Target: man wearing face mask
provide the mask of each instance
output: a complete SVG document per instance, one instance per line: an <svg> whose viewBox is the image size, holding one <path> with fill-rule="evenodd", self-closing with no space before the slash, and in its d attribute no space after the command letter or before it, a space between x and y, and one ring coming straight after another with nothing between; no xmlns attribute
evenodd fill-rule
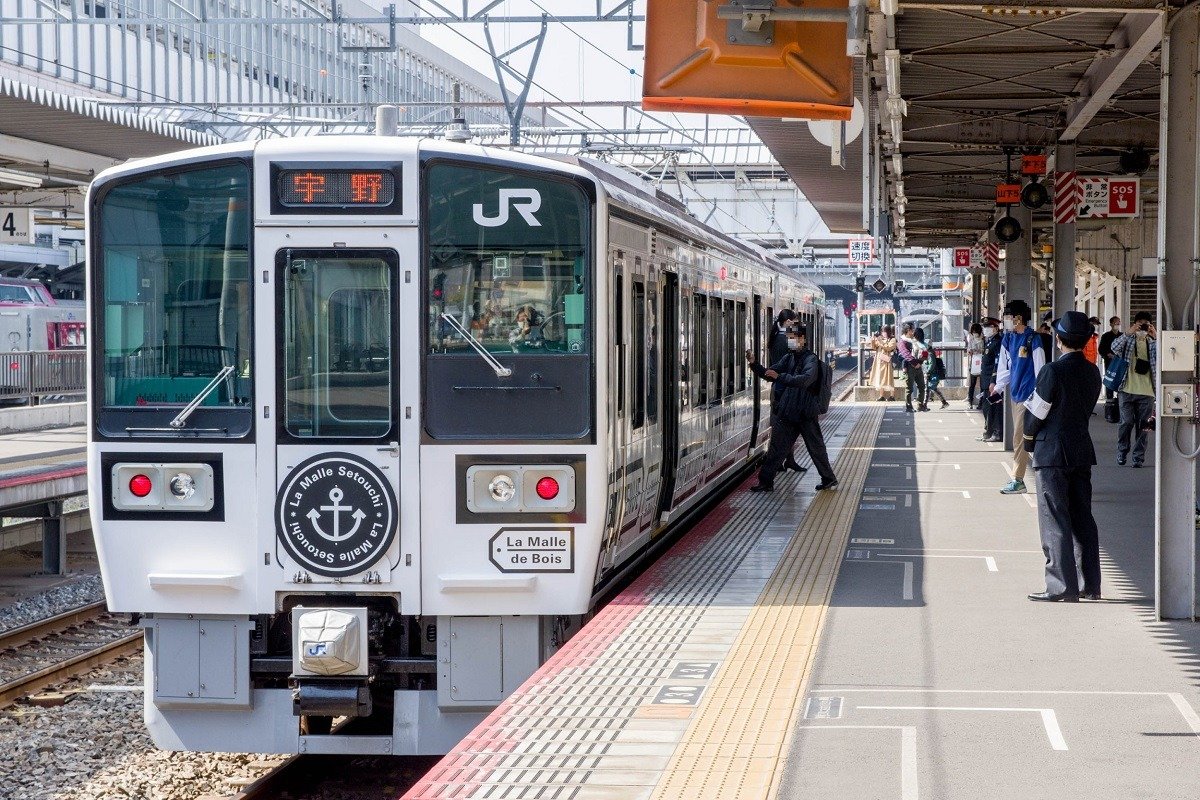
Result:
<svg viewBox="0 0 1200 800"><path fill-rule="evenodd" d="M992 402L987 395L990 387L994 386L1001 345L1001 339L998 319L986 317L983 321L983 352L980 381L984 396L980 400L980 409L984 417L985 425L983 434L976 441L995 443L1003 442L1003 405L999 402Z"/></svg>
<svg viewBox="0 0 1200 800"><path fill-rule="evenodd" d="M791 453L797 438L802 437L822 481L815 487L819 490L835 489L838 483L829 461L819 424L818 394L815 390L820 376L817 356L806 348L807 328L798 324L789 334L789 353L768 369L755 362L752 350L745 353L750 369L756 376L774 383L770 442L768 452L761 467L758 482L750 491L773 492L775 477Z"/></svg>
<svg viewBox="0 0 1200 800"><path fill-rule="evenodd" d="M1120 412L1117 446L1117 464L1124 467L1130 454L1130 440L1132 436L1132 467L1139 468L1144 465L1147 437L1146 423L1154 409L1155 391L1154 385L1157 368L1157 332L1148 312L1140 311L1135 315L1133 324L1126 333L1116 338L1112 344L1112 355L1126 359L1128 366L1123 383L1118 389Z"/></svg>
<svg viewBox="0 0 1200 800"><path fill-rule="evenodd" d="M1032 396L1036 386L1037 376L1047 361L1038 332L1027 325L1032 313L1027 303L1022 300L1012 300L1004 308L1004 333L1002 338L996 379L990 390L990 401L999 403L1006 389L1009 393L1011 412L1014 425L1014 454L1013 479L999 491L1004 494L1019 494L1027 491L1024 480L1030 457L1024 446L1024 402Z"/></svg>

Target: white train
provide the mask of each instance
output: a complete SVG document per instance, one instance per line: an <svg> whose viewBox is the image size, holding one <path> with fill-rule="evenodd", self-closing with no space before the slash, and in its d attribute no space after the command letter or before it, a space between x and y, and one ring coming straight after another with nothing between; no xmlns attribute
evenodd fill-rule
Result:
<svg viewBox="0 0 1200 800"><path fill-rule="evenodd" d="M103 172L89 193L90 437L92 520L110 609L139 614L146 631L145 717L155 742L163 748L268 752L443 753L576 631L603 591L751 464L766 444L768 389L745 370L744 350L759 345L777 309L792 306L808 321L815 351L822 352L823 293L780 264L702 225L620 173L584 159L554 160L443 142L374 137L321 137L227 145L132 163Z"/></svg>

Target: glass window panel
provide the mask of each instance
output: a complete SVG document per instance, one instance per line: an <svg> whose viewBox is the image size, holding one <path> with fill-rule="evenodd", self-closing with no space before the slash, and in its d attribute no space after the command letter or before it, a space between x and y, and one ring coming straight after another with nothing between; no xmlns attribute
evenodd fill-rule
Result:
<svg viewBox="0 0 1200 800"><path fill-rule="evenodd" d="M252 314L249 251L250 232L249 171L244 163L151 175L116 186L102 196L99 209L100 283L102 287L100 322L104 370L101 405L111 407L184 406L226 366L234 367L231 375L203 400L203 407L249 407L252 399Z"/></svg>
<svg viewBox="0 0 1200 800"><path fill-rule="evenodd" d="M369 438L386 436L391 428L392 369L391 360L392 301L391 268L383 258L340 255L320 257L295 256L285 263L283 349L284 361L285 429L295 437Z"/></svg>

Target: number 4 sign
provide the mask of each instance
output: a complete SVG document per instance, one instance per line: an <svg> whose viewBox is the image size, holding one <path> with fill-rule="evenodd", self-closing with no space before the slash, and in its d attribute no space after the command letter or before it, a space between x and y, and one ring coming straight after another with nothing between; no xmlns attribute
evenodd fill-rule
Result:
<svg viewBox="0 0 1200 800"><path fill-rule="evenodd" d="M0 244L30 243L31 219L32 215L29 208L13 208L0 208Z"/></svg>

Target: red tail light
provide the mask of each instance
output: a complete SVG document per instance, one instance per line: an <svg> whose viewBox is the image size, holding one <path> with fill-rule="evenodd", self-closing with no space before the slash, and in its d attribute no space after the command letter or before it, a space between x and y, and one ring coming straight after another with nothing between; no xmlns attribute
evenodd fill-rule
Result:
<svg viewBox="0 0 1200 800"><path fill-rule="evenodd" d="M558 481L551 477L546 476L540 479L537 483L535 488L539 497L544 500L553 500L559 493L560 489Z"/></svg>
<svg viewBox="0 0 1200 800"><path fill-rule="evenodd" d="M143 474L139 474L131 478L129 484L129 489L132 494L138 497L146 497L152 490L153 486L150 478Z"/></svg>

